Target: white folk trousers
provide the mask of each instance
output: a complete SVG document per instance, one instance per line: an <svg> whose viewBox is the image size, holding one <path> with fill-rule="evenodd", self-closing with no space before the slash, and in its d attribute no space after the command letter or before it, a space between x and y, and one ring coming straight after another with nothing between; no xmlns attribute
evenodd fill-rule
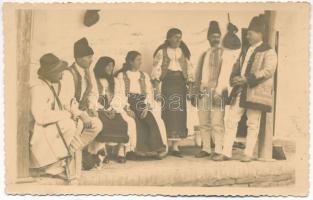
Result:
<svg viewBox="0 0 313 200"><path fill-rule="evenodd" d="M247 130L246 147L244 153L246 155L252 158L254 150L258 138L259 130L261 115L262 112L258 110L240 108L239 103L240 99L238 95L235 101L235 105L226 106L225 115L225 133L223 145L223 149L222 154L228 157L232 157L232 147L234 143L236 136L237 131L238 123L241 119L241 118L245 111L246 109L247 121Z"/></svg>
<svg viewBox="0 0 313 200"><path fill-rule="evenodd" d="M205 95L200 100L199 98L198 106L199 128L202 141L202 151L204 151L208 153L211 153L211 137L215 143L215 147L214 152L220 154L222 153L222 149L224 132L224 110L225 109L220 106L213 106L210 102L210 97Z"/></svg>

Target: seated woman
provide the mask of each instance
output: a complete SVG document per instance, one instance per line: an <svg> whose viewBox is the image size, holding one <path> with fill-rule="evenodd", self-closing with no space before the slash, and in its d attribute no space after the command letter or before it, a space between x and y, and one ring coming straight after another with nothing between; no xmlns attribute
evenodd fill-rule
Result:
<svg viewBox="0 0 313 200"><path fill-rule="evenodd" d="M94 69L94 72L97 83L99 94L99 101L100 107L98 111L99 117L103 124L103 128L92 143L88 147L88 152L84 152L85 163L84 168L92 168L96 165L101 165L100 161L105 163L109 162L108 149L113 149L107 146L117 145L117 163L126 163L125 155L127 151L132 151L135 149L130 145L129 138L133 139L132 135L136 134L136 125L134 119L127 115L124 108L126 106L125 97L120 95L120 89L119 82L114 78L113 73L115 62L111 57L101 57L97 62Z"/></svg>
<svg viewBox="0 0 313 200"><path fill-rule="evenodd" d="M117 77L120 83L121 88L128 100L129 106L128 114L134 118L136 122L136 130L137 136L135 152L134 152L137 158L151 157L159 159L166 155L167 151L166 140L166 133L164 124L159 114L161 109L157 109L156 102L154 102L153 91L149 76L140 70L141 60L141 53L134 51L130 51L127 55L123 68L117 73Z"/></svg>

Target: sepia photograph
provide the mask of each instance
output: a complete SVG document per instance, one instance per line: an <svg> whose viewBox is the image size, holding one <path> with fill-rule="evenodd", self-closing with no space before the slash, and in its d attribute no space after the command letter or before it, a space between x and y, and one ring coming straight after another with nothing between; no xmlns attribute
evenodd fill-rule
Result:
<svg viewBox="0 0 313 200"><path fill-rule="evenodd" d="M309 189L309 3L119 3L83 4L73 3L29 4L3 3L4 40L5 158L5 185L7 194L101 194L194 196L192 195L286 196L290 195L307 196Z"/></svg>

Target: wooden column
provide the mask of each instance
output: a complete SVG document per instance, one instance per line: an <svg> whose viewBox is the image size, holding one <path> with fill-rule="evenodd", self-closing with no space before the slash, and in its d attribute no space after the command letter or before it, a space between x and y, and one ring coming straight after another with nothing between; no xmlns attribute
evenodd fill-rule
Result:
<svg viewBox="0 0 313 200"><path fill-rule="evenodd" d="M259 159L264 160L272 160L272 152L273 146L272 141L274 130L274 125L273 127L274 122L275 112L275 105L274 103L273 108L271 113L262 113L262 116L261 120L259 137L258 150ZM265 11L264 18L265 16L266 22L266 33L264 37L264 41L268 42L271 46L273 48L275 48L276 36L276 32L274 28L275 22L276 12L274 11ZM273 95L273 102L275 102L275 99L276 95ZM274 93L276 93L276 88L274 88ZM274 76L275 80L276 76Z"/></svg>
<svg viewBox="0 0 313 200"><path fill-rule="evenodd" d="M17 53L16 57L17 61L17 101L17 115L18 119L17 128L17 182L23 182L27 181L30 175L29 170L29 144L30 128L29 124L30 120L30 93L29 89L30 67L30 56L31 40L32 18L32 10L17 10L16 14L17 16Z"/></svg>

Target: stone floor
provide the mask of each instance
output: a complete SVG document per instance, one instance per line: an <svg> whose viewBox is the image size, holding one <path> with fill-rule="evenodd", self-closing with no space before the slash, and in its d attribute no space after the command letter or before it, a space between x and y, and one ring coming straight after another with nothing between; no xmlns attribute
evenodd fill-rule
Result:
<svg viewBox="0 0 313 200"><path fill-rule="evenodd" d="M215 162L206 158L195 158L194 153L200 150L198 147L184 146L182 150L184 154L183 158L168 156L162 160L138 161L128 161L124 164L119 164L112 160L109 164L104 165L102 169L97 169L89 171L83 171L79 184L84 185L100 185L115 186L119 185L132 186L229 186L256 187L282 186L294 184L294 165L292 152L287 152L287 160L264 162L266 161L255 161L248 163L243 163L238 160L242 153L242 149L234 148L233 155L234 160L219 162ZM35 184L64 184L64 182L57 179L37 178Z"/></svg>

